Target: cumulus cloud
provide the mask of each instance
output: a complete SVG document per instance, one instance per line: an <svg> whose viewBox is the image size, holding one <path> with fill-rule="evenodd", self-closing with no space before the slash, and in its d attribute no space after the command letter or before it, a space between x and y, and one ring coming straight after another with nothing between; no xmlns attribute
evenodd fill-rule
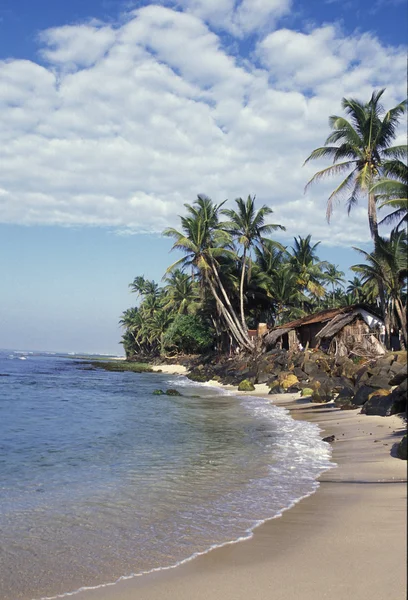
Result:
<svg viewBox="0 0 408 600"><path fill-rule="evenodd" d="M40 36L40 61L12 60L0 62L0 219L7 223L110 226L122 231L158 232L168 225L176 225L184 203L193 201L198 193L206 193L217 201L253 194L274 209L274 221L287 225L287 236L312 233L314 238L347 245L369 239L364 207L355 211L351 221L342 206L336 210L329 228L325 220L326 199L335 182L326 182L303 194L303 187L319 165L301 166L312 149L322 144L328 133L327 116L340 111L340 100L345 94L368 99L374 87L387 87L384 103L391 106L404 97L405 54L401 48L384 47L376 38L366 33L347 37L335 26L323 26L304 33L287 29L270 30L259 40L253 58L231 55L213 19L227 17L239 36L257 27L254 5L265 20L287 11L290 2L259 0L255 2L219 0L215 11L212 0L195 0L183 11L153 4L129 13L120 24L91 23L65 26L43 32Z"/></svg>

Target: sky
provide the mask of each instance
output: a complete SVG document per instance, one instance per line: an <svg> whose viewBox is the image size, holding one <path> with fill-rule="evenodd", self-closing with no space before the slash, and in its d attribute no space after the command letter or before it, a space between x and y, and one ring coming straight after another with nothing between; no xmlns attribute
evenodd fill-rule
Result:
<svg viewBox="0 0 408 600"><path fill-rule="evenodd" d="M274 210L272 220L287 228L274 236L290 248L295 236L311 234L313 243L320 241L319 257L337 265L351 278L350 266L361 260L352 247L371 248L364 201L348 216L344 204L336 207L329 225L325 216L327 199L336 182L324 181L304 192L304 186L317 169L329 166L322 161L302 165L312 150L323 144L329 132L328 116L342 113L341 98L350 96L367 102L374 89L387 88L382 101L387 110L406 97L406 3L399 0L350 1L330 0L189 0L146 2L125 2L106 0L35 0L0 0L0 348L121 354L119 318L122 312L136 302L127 285L139 274L159 282L167 266L178 257L169 254L172 242L160 235L165 227L178 225L186 203L192 203L200 192L210 196L216 203L255 194L259 205L266 204ZM397 141L405 139L402 126Z"/></svg>

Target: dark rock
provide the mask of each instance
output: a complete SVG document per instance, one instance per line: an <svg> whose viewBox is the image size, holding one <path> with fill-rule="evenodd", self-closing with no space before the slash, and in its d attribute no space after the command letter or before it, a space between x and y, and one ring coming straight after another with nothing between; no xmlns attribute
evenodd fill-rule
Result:
<svg viewBox="0 0 408 600"><path fill-rule="evenodd" d="M324 438L323 439L324 442L330 443L334 442L336 438L335 439L335 435L330 435L332 436L328 436Z"/></svg>
<svg viewBox="0 0 408 600"><path fill-rule="evenodd" d="M285 393L284 387L283 389L279 384L271 388L269 392L270 395L281 394Z"/></svg>
<svg viewBox="0 0 408 600"><path fill-rule="evenodd" d="M296 383L287 388L287 393L296 393L300 391L301 389L301 388L299 384L300 383Z"/></svg>
<svg viewBox="0 0 408 600"><path fill-rule="evenodd" d="M364 403L368 401L369 395L376 391L376 388L371 387L367 385L363 384L358 389L354 396L352 401L354 405L359 406L363 405Z"/></svg>
<svg viewBox="0 0 408 600"><path fill-rule="evenodd" d="M403 460L407 460L407 435L405 435L401 440L398 445L397 448L397 457Z"/></svg>
<svg viewBox="0 0 408 600"><path fill-rule="evenodd" d="M388 373L386 376L381 374L377 374L379 375L373 375L367 382L370 387L376 388L380 388L384 389L386 388L390 388L389 382L389 378Z"/></svg>
<svg viewBox="0 0 408 600"><path fill-rule="evenodd" d="M396 388L395 390L386 396L382 395L372 395L370 399L364 405L361 410L361 414L384 416L389 416L393 414L397 414L406 411L406 391Z"/></svg>
<svg viewBox="0 0 408 600"><path fill-rule="evenodd" d="M210 381L211 377L205 373L196 370L192 370L187 376L187 378L193 381L198 382L205 382Z"/></svg>
<svg viewBox="0 0 408 600"><path fill-rule="evenodd" d="M300 381L304 381L308 380L308 376L300 367L296 366L295 366L293 371L299 380Z"/></svg>
<svg viewBox="0 0 408 600"><path fill-rule="evenodd" d="M406 380L408 376L406 366L404 365L397 365L397 369L391 374L393 375L389 381L389 384L392 386L401 384L404 380Z"/></svg>
<svg viewBox="0 0 408 600"><path fill-rule="evenodd" d="M166 390L166 395L171 396L181 396L181 394L178 390L169 388L171 389L169 389Z"/></svg>

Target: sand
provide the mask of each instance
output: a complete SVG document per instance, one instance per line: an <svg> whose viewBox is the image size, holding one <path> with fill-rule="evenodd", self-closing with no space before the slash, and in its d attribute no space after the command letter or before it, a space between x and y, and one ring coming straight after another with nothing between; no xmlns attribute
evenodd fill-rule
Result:
<svg viewBox="0 0 408 600"><path fill-rule="evenodd" d="M339 466L322 474L318 491L283 513L282 517L274 519L257 528L251 540L218 548L175 569L120 582L114 586L81 593L74 597L78 600L325 600L402 600L406 598L406 487L407 463L391 456L393 446L405 432L406 423L399 417L368 417L355 411L341 411L329 405L312 404L296 395L273 396L275 404L286 406L296 419L305 419L318 423L324 436L334 434L333 459ZM253 395L266 391L259 387Z"/></svg>
<svg viewBox="0 0 408 600"><path fill-rule="evenodd" d="M161 372L165 374L170 374L174 375L179 374L184 374L187 372L187 368L185 366L176 364L174 365L150 365L150 368L155 372Z"/></svg>

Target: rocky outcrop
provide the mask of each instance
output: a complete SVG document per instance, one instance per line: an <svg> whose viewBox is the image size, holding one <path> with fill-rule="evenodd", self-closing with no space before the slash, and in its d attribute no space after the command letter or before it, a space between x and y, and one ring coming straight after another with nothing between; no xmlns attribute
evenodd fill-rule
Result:
<svg viewBox="0 0 408 600"><path fill-rule="evenodd" d="M274 349L257 357L237 356L222 360L218 357L213 356L193 366L188 377L194 381L205 382L215 378L222 383L239 386L244 379L252 385L263 383L269 386L271 394L300 391L305 390L302 395L311 397L311 401L326 403L333 400L335 405L343 410L352 409L361 409L363 414L389 415L407 410L405 405L407 378L407 356L405 352L391 352L374 361L345 357L336 358L318 350L294 352L278 349Z"/></svg>
<svg viewBox="0 0 408 600"><path fill-rule="evenodd" d="M397 453L398 458L399 458L403 460L407 460L407 435L405 435L398 444L396 453Z"/></svg>

